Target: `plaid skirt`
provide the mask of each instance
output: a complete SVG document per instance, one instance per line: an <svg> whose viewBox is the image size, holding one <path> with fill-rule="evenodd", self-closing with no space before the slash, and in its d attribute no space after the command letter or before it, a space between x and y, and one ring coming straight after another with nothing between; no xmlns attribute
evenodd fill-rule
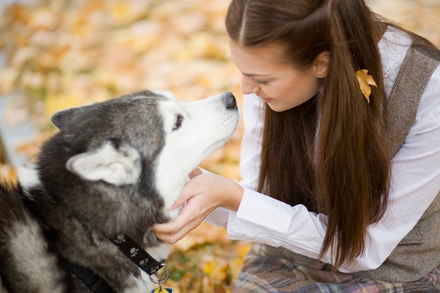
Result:
<svg viewBox="0 0 440 293"><path fill-rule="evenodd" d="M421 280L410 283L392 283L338 272L330 265L303 256L297 255L294 260L275 255L267 252L271 247L261 244L254 244L252 248L245 258L243 267L234 286L233 293L254 292L294 292L298 293L323 292L328 293L337 292L359 292L367 293L398 292L425 292L436 293L440 292L440 268L435 269Z"/></svg>

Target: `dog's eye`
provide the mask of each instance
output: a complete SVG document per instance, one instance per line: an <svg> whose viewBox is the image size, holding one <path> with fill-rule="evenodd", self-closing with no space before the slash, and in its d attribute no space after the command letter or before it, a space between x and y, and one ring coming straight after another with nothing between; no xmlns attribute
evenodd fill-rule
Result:
<svg viewBox="0 0 440 293"><path fill-rule="evenodd" d="M172 131L178 130L182 125L183 121L183 116L179 114L176 117L173 127Z"/></svg>

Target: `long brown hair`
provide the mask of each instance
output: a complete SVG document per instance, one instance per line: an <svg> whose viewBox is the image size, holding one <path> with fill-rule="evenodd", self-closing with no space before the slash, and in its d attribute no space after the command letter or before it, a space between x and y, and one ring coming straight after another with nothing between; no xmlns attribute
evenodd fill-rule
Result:
<svg viewBox="0 0 440 293"><path fill-rule="evenodd" d="M297 69L309 68L318 55L325 51L330 52L330 61L327 75L323 82L322 90L305 103L286 111L277 113L266 107L258 190L292 205L303 204L313 211L326 214L328 218L326 233L320 256L331 250L336 267L351 262L363 252L367 227L381 218L387 206L390 174L390 155L386 132L386 115L387 107L383 81L383 76L377 42L385 27L361 0L233 0L227 13L226 26L230 38L243 46L264 46L275 43L281 45L285 52L286 61ZM358 69L366 69L374 78L378 86L372 88L369 104L362 95L355 74Z"/></svg>

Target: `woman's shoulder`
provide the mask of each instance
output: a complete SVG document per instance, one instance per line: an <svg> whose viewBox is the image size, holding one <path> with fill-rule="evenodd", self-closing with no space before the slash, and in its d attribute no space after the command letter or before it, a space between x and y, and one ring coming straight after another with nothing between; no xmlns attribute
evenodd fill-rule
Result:
<svg viewBox="0 0 440 293"><path fill-rule="evenodd" d="M380 52L386 93L389 96L393 87L402 64L413 42L412 37L406 33L406 32L393 27L389 27L379 42L378 47ZM440 66L437 67L432 74L427 86L432 90L439 92L440 90ZM416 70L417 66L413 69Z"/></svg>
<svg viewBox="0 0 440 293"><path fill-rule="evenodd" d="M379 51L380 53L383 71L385 90L387 96L389 96L392 88L397 77L398 72L405 57L412 43L411 37L406 33L395 28L389 27L380 40L378 44Z"/></svg>

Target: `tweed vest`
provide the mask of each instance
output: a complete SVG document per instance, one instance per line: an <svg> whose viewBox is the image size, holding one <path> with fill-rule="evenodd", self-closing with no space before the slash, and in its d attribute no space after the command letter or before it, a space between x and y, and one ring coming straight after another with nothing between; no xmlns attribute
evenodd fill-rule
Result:
<svg viewBox="0 0 440 293"><path fill-rule="evenodd" d="M380 267L374 270L358 272L353 275L391 282L411 282L419 280L436 268L440 267L440 189L438 195L415 226L398 245ZM421 51L411 47L408 51L400 68L388 100L388 127L387 131L390 139L392 157L394 156L403 144L404 140L415 120L420 100L432 74L440 62L429 57ZM320 269L327 268L323 263L280 247L276 248L266 245L261 245L263 254L286 258L311 268Z"/></svg>
<svg viewBox="0 0 440 293"><path fill-rule="evenodd" d="M383 264L378 269L356 273L356 275L387 281L400 282L407 282L419 280L435 268L440 267L440 189L439 193L416 225L399 244ZM392 157L399 150L410 128L414 122L421 97L432 74L439 64L438 60L434 60L415 48L410 48L402 64L388 101L388 134L391 140Z"/></svg>

